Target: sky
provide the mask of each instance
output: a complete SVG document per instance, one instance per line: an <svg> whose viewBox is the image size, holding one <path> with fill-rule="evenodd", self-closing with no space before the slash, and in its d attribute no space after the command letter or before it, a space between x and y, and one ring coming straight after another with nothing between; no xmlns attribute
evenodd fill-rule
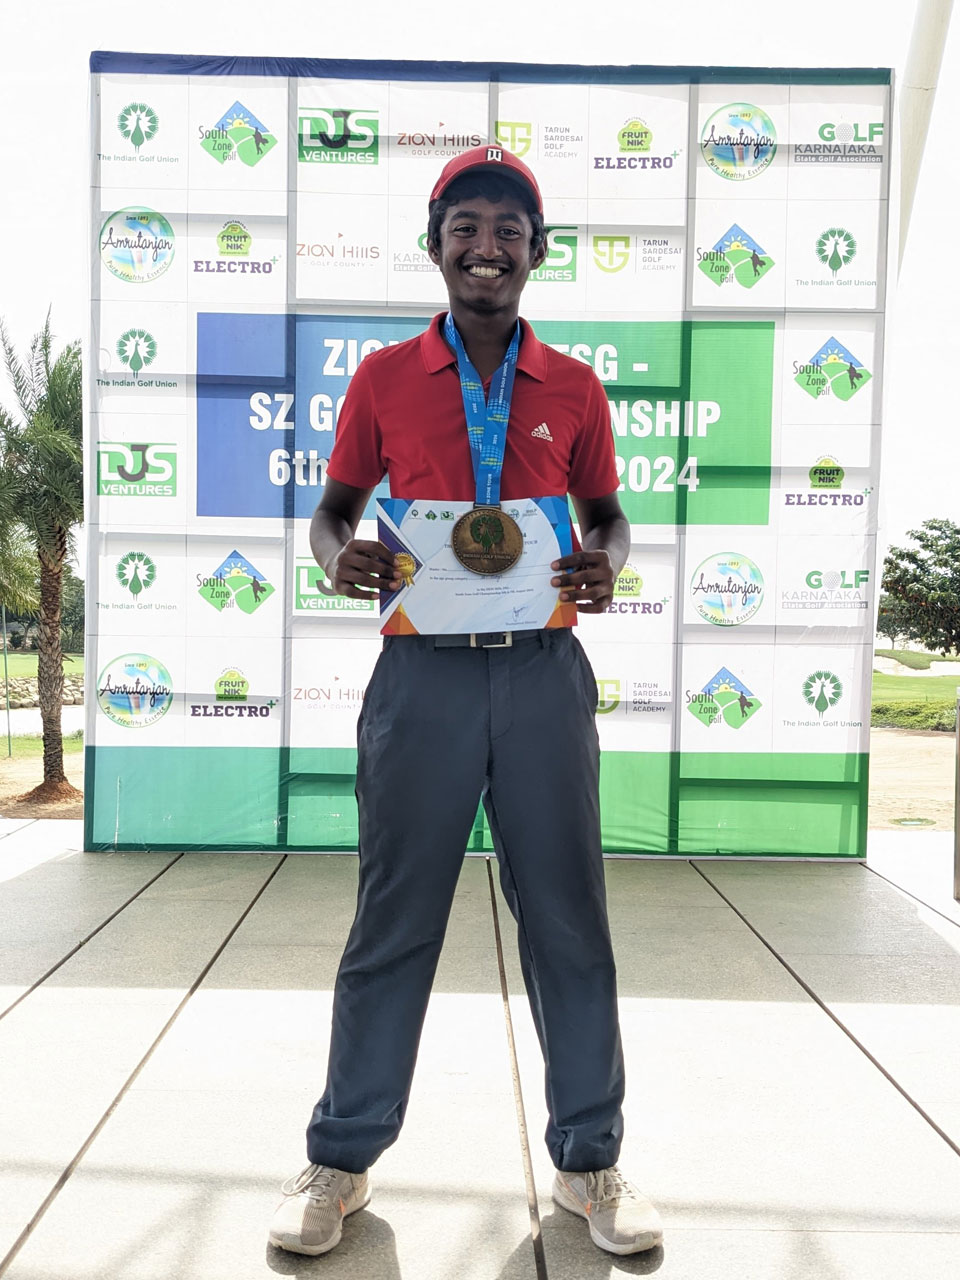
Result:
<svg viewBox="0 0 960 1280"><path fill-rule="evenodd" d="M95 49L198 54L548 62L789 66L888 66L903 74L916 8L914 0L839 0L819 11L771 5L740 21L706 0L679 0L657 8L626 0L606 0L602 6L555 0L514 0L508 5L415 4L405 0L363 0L331 10L319 5L265 5L247 0L168 0L156 10L130 9L110 0L45 0L35 5L7 3L0 13L0 44L6 55L0 86L0 117L4 122L4 195L0 203L0 313L14 342L24 347L51 305L53 330L62 342L82 335L86 323L85 234L88 192L88 54ZM960 18L954 19L948 38L898 287L889 294L880 511L880 553L930 516L960 520L955 467L960 454L956 425L943 379L960 357L960 316L944 283L944 249L954 236L955 130L960 110ZM0 402L13 407L12 390L0 383Z"/></svg>

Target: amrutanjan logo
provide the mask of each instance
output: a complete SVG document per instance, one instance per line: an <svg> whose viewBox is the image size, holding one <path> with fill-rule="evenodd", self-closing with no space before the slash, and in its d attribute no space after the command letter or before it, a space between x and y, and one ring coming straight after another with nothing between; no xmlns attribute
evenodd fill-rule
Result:
<svg viewBox="0 0 960 1280"><path fill-rule="evenodd" d="M756 614L763 601L764 583L761 571L751 559L739 553L720 553L708 557L698 566L691 579L690 590L695 609L703 620L718 626L735 626L746 622Z"/></svg>
<svg viewBox="0 0 960 1280"><path fill-rule="evenodd" d="M344 164L379 164L379 117L377 111L358 108L304 108L299 112L298 127L298 156L301 163Z"/></svg>
<svg viewBox="0 0 960 1280"><path fill-rule="evenodd" d="M546 232L547 255L542 265L529 275L530 281L575 283L577 276L578 232L576 227L547 227Z"/></svg>
<svg viewBox="0 0 960 1280"><path fill-rule="evenodd" d="M681 154L681 150L676 148L669 152L653 153L653 132L646 122L635 116L624 122L617 133L617 155L593 156L593 168L603 170L670 170Z"/></svg>
<svg viewBox="0 0 960 1280"><path fill-rule="evenodd" d="M176 447L171 444L159 444L112 442L97 442L98 494L102 496L123 497L176 497L177 463Z"/></svg>
<svg viewBox="0 0 960 1280"><path fill-rule="evenodd" d="M131 551L120 559L116 568L117 579L135 600L144 591L148 590L154 583L156 576L156 566L152 559L143 552Z"/></svg>
<svg viewBox="0 0 960 1280"><path fill-rule="evenodd" d="M518 158L524 158L530 151L533 140L533 130L531 122L508 121L496 121L495 126L496 140Z"/></svg>
<svg viewBox="0 0 960 1280"><path fill-rule="evenodd" d="M816 142L794 144L794 163L835 164L880 164L883 160L883 143L884 126L882 121L859 121L840 120L822 122L818 128Z"/></svg>
<svg viewBox="0 0 960 1280"><path fill-rule="evenodd" d="M305 558L297 561L295 568L295 609L300 612L319 613L363 613L374 614L378 611L376 601L353 599L338 595L333 590L322 568L311 559Z"/></svg>
<svg viewBox="0 0 960 1280"><path fill-rule="evenodd" d="M157 345L153 336L143 329L128 329L117 342L117 354L122 364L126 366L134 376L138 380L141 370L153 363L157 353Z"/></svg>
<svg viewBox="0 0 960 1280"><path fill-rule="evenodd" d="M841 343L834 337L830 337L807 363L793 362L794 382L815 399L826 396L831 396L844 402L848 401L871 380L871 374L862 363Z"/></svg>
<svg viewBox="0 0 960 1280"><path fill-rule="evenodd" d="M856 255L857 246L854 237L843 228L830 228L821 234L816 243L816 251L819 261L830 269L834 278Z"/></svg>
<svg viewBox="0 0 960 1280"><path fill-rule="evenodd" d="M248 701L249 681L238 667L226 667L215 681L213 699L202 699L190 704L190 716L202 718L269 718L277 704L277 699L267 699Z"/></svg>
<svg viewBox="0 0 960 1280"><path fill-rule="evenodd" d="M438 269L428 256L427 249L427 233L423 232L416 241L416 249L394 250L391 261L392 270L400 272L430 272L437 273Z"/></svg>
<svg viewBox="0 0 960 1280"><path fill-rule="evenodd" d="M622 687L620 679L598 679L596 681L598 692L597 714L608 714L614 711L619 707L621 702Z"/></svg>
<svg viewBox="0 0 960 1280"><path fill-rule="evenodd" d="M251 615L274 593L274 588L246 557L234 550L210 576L197 575L198 594L220 612L236 609Z"/></svg>
<svg viewBox="0 0 960 1280"><path fill-rule="evenodd" d="M140 102L127 105L119 114L117 124L120 133L138 152L141 146L152 139L157 133L159 126L158 116L148 104Z"/></svg>
<svg viewBox="0 0 960 1280"><path fill-rule="evenodd" d="M843 693L843 687L838 677L829 671L819 670L808 676L803 683L802 692L804 700L816 710L821 719L826 712L840 701Z"/></svg>
<svg viewBox="0 0 960 1280"><path fill-rule="evenodd" d="M740 729L763 705L753 692L736 676L724 666L698 691L686 691L685 696L688 710L695 718L706 726L720 726L724 724L733 729Z"/></svg>
<svg viewBox="0 0 960 1280"><path fill-rule="evenodd" d="M144 207L136 206L118 210L105 221L100 231L99 250L102 263L112 275L128 283L146 283L156 279L166 271L173 261L175 237L171 224L160 212Z"/></svg>
<svg viewBox="0 0 960 1280"><path fill-rule="evenodd" d="M849 569L823 569L816 568L805 574L803 589L795 590L783 589L780 602L784 609L805 610L830 610L839 609L866 610L868 606L867 589L871 572L867 568Z"/></svg>
<svg viewBox="0 0 960 1280"><path fill-rule="evenodd" d="M99 709L113 722L125 728L141 728L153 724L167 712L173 700L173 690L169 672L159 660L143 653L128 653L115 658L104 667L98 679L97 694Z"/></svg>
<svg viewBox="0 0 960 1280"><path fill-rule="evenodd" d="M202 148L220 164L238 161L250 167L257 165L277 144L277 139L263 122L237 100L212 127L199 125L200 144Z"/></svg>
<svg viewBox="0 0 960 1280"><path fill-rule="evenodd" d="M710 250L697 249L698 269L718 286L734 281L745 288L751 288L768 273L774 264L773 260L759 244L737 224L733 224Z"/></svg>
<svg viewBox="0 0 960 1280"><path fill-rule="evenodd" d="M204 259L194 259L192 265L193 273L244 275L271 274L282 259L276 254L269 259L250 258L250 251L253 244L253 237L244 224L234 218L224 223L216 238L218 256L216 260Z"/></svg>
<svg viewBox="0 0 960 1280"><path fill-rule="evenodd" d="M381 246L375 243L354 241L351 237L338 230L336 238L323 242L297 242L296 251L298 258L305 259L310 266L323 268L333 265L340 267L363 267L380 258Z"/></svg>
<svg viewBox="0 0 960 1280"><path fill-rule="evenodd" d="M722 178L733 181L745 181L757 177L773 162L777 148L776 130L772 119L763 109L748 103L733 103L721 107L708 118L701 132L701 153L708 166Z"/></svg>
<svg viewBox="0 0 960 1280"><path fill-rule="evenodd" d="M614 614L641 615L662 615L671 597L665 596L657 600L642 600L644 581L638 571L628 563L622 569L615 582L613 602L608 606L606 612Z"/></svg>
<svg viewBox="0 0 960 1280"><path fill-rule="evenodd" d="M598 268L606 273L615 273L624 269L630 260L631 243L629 235L606 234L592 236L593 261Z"/></svg>

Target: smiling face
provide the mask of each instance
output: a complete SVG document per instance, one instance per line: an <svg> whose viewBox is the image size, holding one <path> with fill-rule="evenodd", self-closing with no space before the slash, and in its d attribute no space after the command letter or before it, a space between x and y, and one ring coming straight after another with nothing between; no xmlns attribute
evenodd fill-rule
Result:
<svg viewBox="0 0 960 1280"><path fill-rule="evenodd" d="M515 318L519 307L519 298L530 272L542 263L546 251L544 243L532 247L533 226L522 199L505 193L498 201L479 195L466 196L451 203L440 224L438 241L427 242L429 255L443 275L454 314L461 309L488 316L496 313Z"/></svg>

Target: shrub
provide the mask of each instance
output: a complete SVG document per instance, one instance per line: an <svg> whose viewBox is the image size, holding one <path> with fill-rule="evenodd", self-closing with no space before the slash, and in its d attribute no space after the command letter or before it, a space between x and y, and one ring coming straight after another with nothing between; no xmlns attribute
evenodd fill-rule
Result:
<svg viewBox="0 0 960 1280"><path fill-rule="evenodd" d="M917 701L875 702L872 707L871 724L875 727L889 727L953 732L956 727L956 706L948 702L936 702Z"/></svg>

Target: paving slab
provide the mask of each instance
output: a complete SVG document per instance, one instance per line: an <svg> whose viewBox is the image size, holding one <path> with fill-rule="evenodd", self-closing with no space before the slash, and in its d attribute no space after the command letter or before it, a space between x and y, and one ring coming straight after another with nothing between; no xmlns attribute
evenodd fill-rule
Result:
<svg viewBox="0 0 960 1280"><path fill-rule="evenodd" d="M960 924L960 903L953 898L954 865L954 836L952 832L923 831L919 832L903 832L874 831L869 833L867 867L883 876Z"/></svg>

